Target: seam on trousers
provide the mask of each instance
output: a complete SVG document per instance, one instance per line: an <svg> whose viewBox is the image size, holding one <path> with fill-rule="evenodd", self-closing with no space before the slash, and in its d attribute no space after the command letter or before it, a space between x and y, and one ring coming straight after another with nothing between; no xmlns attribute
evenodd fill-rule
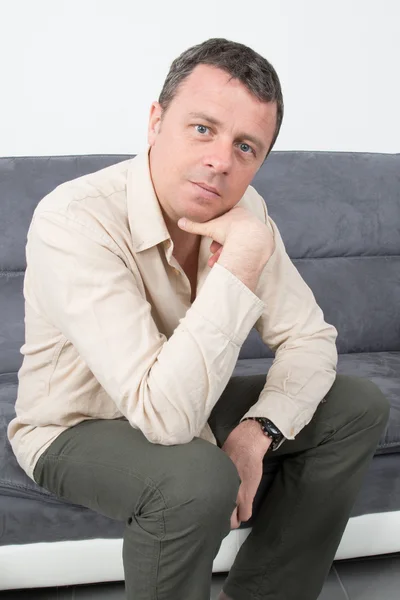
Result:
<svg viewBox="0 0 400 600"><path fill-rule="evenodd" d="M158 600L158 593L157 586L158 576L160 568L162 539L165 537L166 532L164 512L167 505L164 497L162 493L151 478L147 477L144 482L160 496L165 508L161 512L161 516L158 527L160 539L153 540L153 553L158 543L157 556L152 569L153 573L154 589L154 600ZM136 474L127 469L115 467L116 466L98 462L92 463L85 461L77 460L66 455L57 455L47 454L44 461L48 459L53 462L59 462L66 459L76 464L82 464L86 465L112 467L112 469L118 472L130 475L141 480ZM59 498L69 503L72 501L61 495L51 492Z"/></svg>
<svg viewBox="0 0 400 600"><path fill-rule="evenodd" d="M285 520L285 525L286 531L290 530L291 532L292 528L288 525L293 523L293 518L297 513L299 505L302 501L301 494L299 494L295 506L290 515L290 519ZM276 549L277 550L272 557L271 564L277 570L277 565L276 560L279 555L286 540L282 535L279 545ZM260 596L260 591L267 576L267 571L266 568L261 578L260 584L256 590L254 596L258 600L263 600L263 596ZM319 459L314 458L303 460L304 466L303 470L303 474L306 467L313 467L315 462Z"/></svg>
<svg viewBox="0 0 400 600"><path fill-rule="evenodd" d="M78 460L64 455L46 455L45 460L48 459L53 462L59 462L66 459L76 464L83 464L89 466L102 466L110 468L111 467L114 471L132 476L142 482L142 479L135 473L125 468L120 468L115 466L97 462L91 463L92 462ZM160 523L160 529L162 533L161 539L165 537L165 525L164 512L166 508L169 508L161 491L155 483L150 477L146 477L143 483L148 486L161 497L164 507L162 511L162 523ZM55 494L55 492L50 492L59 498L71 504L71 500L68 499L61 495Z"/></svg>

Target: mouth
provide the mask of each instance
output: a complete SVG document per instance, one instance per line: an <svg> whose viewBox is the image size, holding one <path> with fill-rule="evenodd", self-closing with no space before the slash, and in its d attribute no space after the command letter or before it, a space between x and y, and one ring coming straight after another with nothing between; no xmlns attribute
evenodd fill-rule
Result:
<svg viewBox="0 0 400 600"><path fill-rule="evenodd" d="M214 196L218 197L221 195L220 194L217 189L204 183L200 182L191 182L195 185L199 187L209 193L214 195Z"/></svg>

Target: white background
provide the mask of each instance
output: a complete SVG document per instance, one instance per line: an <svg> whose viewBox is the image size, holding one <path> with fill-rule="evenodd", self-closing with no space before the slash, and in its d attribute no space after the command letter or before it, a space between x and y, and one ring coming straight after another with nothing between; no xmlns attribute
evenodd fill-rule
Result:
<svg viewBox="0 0 400 600"><path fill-rule="evenodd" d="M0 156L119 153L137 153L145 147L150 102L157 99L172 60L187 48L211 37L225 37L251 46L273 64L281 80L285 105L284 122L275 149L400 152L400 0L198 0L194 3L188 0L0 0Z"/></svg>

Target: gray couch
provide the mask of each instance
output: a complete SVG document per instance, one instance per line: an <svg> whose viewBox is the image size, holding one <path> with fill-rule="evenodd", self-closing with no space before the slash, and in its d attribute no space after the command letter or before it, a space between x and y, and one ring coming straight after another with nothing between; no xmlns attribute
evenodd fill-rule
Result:
<svg viewBox="0 0 400 600"><path fill-rule="evenodd" d="M267 202L270 214L280 229L290 257L314 293L327 321L338 328L339 372L369 378L380 387L392 404L390 421L369 469L337 554L338 559L400 551L400 155L335 152L273 152L252 182ZM20 348L24 341L23 285L26 235L35 206L42 197L63 182L131 157L97 155L93 156L0 158L0 589L64 585L123 579L121 551L124 525L79 506L62 502L29 479L16 462L6 435L7 425L13 416L17 389L17 374L22 359ZM228 571L257 514L260 499L270 484L280 464L276 460L267 466L255 500L252 519L226 537L214 562L213 571ZM267 373L274 355L253 329L243 346L233 376L238 374Z"/></svg>

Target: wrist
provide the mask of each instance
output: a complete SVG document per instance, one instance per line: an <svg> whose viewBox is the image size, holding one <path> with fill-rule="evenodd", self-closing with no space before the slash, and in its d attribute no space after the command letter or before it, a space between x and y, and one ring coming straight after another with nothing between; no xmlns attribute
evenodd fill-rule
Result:
<svg viewBox="0 0 400 600"><path fill-rule="evenodd" d="M252 440L255 449L259 449L260 453L264 455L268 450L271 445L272 441L271 437L266 436L258 422L250 419L241 422L236 428L238 430L246 437L246 439Z"/></svg>
<svg viewBox="0 0 400 600"><path fill-rule="evenodd" d="M265 250L265 244L261 246L255 244L249 245L248 241L243 244L243 238L230 236L223 246L220 257L229 260L233 260L238 265L244 268L259 272L261 272L268 261L269 257Z"/></svg>
<svg viewBox="0 0 400 600"><path fill-rule="evenodd" d="M245 417L242 421L253 420L259 423L263 432L271 441L271 449L274 451L278 450L285 440L286 438L276 425L272 421L266 417Z"/></svg>

